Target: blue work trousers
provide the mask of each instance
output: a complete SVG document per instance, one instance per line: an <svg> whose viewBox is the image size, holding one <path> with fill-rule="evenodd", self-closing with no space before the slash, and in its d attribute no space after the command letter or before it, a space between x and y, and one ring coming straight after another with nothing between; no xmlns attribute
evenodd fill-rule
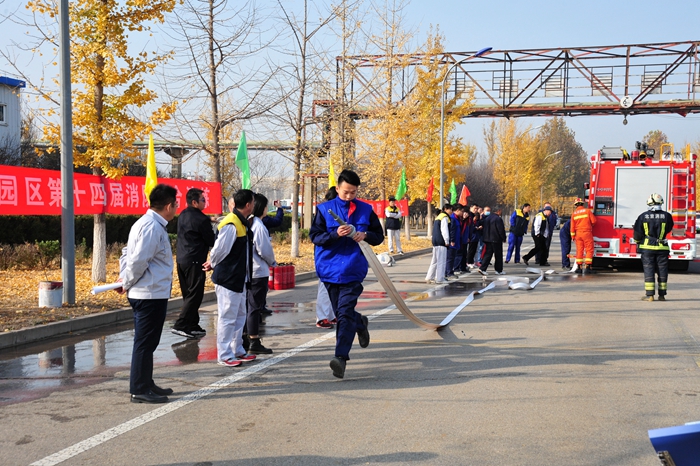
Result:
<svg viewBox="0 0 700 466"><path fill-rule="evenodd" d="M349 361L349 353L358 330L363 330L366 328L362 320L362 315L355 311L356 304L363 290L363 285L359 282L354 282L346 284L337 284L324 282L329 296L332 307L337 319L336 334L336 343L335 356Z"/></svg>
<svg viewBox="0 0 700 466"><path fill-rule="evenodd" d="M508 242L508 248L506 258L506 262L509 262L514 251L515 257L515 263L520 263L520 253L521 247L523 240L523 236L517 236L513 233L509 233Z"/></svg>
<svg viewBox="0 0 700 466"><path fill-rule="evenodd" d="M569 268L571 267L571 262L569 256L571 249L571 237L569 232L565 231L566 234L560 234L561 251L562 261L562 267Z"/></svg>
<svg viewBox="0 0 700 466"><path fill-rule="evenodd" d="M167 310L168 299L134 299L128 298L134 313L134 337L130 375L130 394L145 394L154 386L153 376L153 355L160 341Z"/></svg>

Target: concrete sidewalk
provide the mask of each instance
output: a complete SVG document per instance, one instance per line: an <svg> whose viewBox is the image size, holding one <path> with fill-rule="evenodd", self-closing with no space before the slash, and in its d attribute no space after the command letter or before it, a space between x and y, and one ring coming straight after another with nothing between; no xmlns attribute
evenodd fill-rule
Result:
<svg viewBox="0 0 700 466"><path fill-rule="evenodd" d="M333 356L334 334L313 327L314 310L291 306L315 297L316 283L311 281L274 296L271 307L286 302L299 314L265 338L265 345L274 349L274 356L233 371L210 362L157 365L155 381L176 391L171 403L162 407L129 404L127 367L113 376L95 374L89 383L73 388L79 381L65 378L65 389L34 401L0 407L3 464L59 464L148 465L406 465L605 465L658 466L646 430L700 420L700 359L697 273L670 275L668 302L642 302L643 286L640 270L581 276L552 276L530 291L493 290L485 293L461 312L449 327L439 333L418 329L393 309L371 273L359 307L370 316L371 345L364 350L354 345L344 380L333 378L327 362ZM425 255L405 259L387 271L413 311L427 321L438 322L484 282L474 273L444 287L427 286L423 281L430 257ZM509 276L524 276L524 265L505 266ZM60 459L51 455L69 448Z"/></svg>

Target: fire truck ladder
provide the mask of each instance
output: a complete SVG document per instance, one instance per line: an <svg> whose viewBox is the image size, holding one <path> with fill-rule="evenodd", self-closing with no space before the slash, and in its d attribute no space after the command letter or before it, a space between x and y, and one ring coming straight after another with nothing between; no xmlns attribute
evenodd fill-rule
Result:
<svg viewBox="0 0 700 466"><path fill-rule="evenodd" d="M672 232L672 236L687 236L689 225L689 213L690 203L689 201L691 193L690 188L690 171L689 167L679 168L675 165L672 166L673 187L671 193L671 200L670 204L671 212L674 218L674 228Z"/></svg>

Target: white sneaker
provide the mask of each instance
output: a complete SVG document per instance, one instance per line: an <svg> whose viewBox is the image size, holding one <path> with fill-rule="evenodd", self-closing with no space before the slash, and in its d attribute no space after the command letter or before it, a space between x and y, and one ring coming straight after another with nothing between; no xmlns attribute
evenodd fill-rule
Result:
<svg viewBox="0 0 700 466"><path fill-rule="evenodd" d="M487 272L484 271L479 268L478 270L477 268L478 273L482 275L482 276L486 276L488 275Z"/></svg>
<svg viewBox="0 0 700 466"><path fill-rule="evenodd" d="M496 272L496 275L506 275L506 272L504 271L500 271L502 272Z"/></svg>

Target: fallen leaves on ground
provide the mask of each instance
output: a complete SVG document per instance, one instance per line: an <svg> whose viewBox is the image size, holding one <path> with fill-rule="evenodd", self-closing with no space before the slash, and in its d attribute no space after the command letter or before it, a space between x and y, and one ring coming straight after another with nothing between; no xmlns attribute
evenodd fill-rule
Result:
<svg viewBox="0 0 700 466"><path fill-rule="evenodd" d="M91 279L91 264L89 260L76 262L76 304L63 306L58 308L38 308L39 285L41 281L61 281L61 269L41 270L0 270L0 281L2 285L0 296L0 330L8 331L65 320L87 315L128 307L126 296L110 291L94 295L90 293L94 285ZM298 258L291 258L291 244L273 244L278 263L293 263L297 273L314 271L314 259L313 244L306 241L300 243ZM415 237L410 241L402 240L403 251L407 252L430 247L430 239L423 237ZM107 283L117 282L119 269L118 258L112 257L107 260ZM181 296L178 279L175 271L173 278L172 297ZM373 248L376 253L387 252L387 247L386 243ZM208 280L206 289L213 289L213 284Z"/></svg>

